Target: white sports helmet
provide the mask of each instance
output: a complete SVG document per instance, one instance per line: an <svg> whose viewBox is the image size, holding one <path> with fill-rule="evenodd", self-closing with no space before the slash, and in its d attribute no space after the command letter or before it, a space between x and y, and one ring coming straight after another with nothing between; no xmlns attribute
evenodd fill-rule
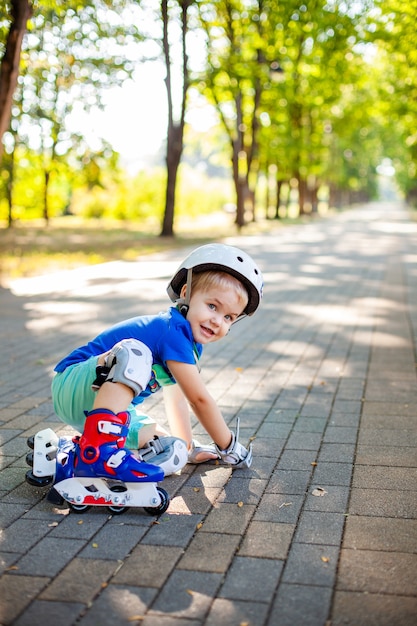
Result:
<svg viewBox="0 0 417 626"><path fill-rule="evenodd" d="M261 272L253 260L248 254L237 248L229 245L215 243L202 246L190 253L180 266L172 278L167 288L168 295L173 302L177 302L181 298L180 293L183 286L188 285L186 302L181 303L186 305L185 313L188 309L192 272L215 271L221 271L236 277L244 286L248 293L248 303L241 316L253 315L259 306L263 290L263 278Z"/></svg>

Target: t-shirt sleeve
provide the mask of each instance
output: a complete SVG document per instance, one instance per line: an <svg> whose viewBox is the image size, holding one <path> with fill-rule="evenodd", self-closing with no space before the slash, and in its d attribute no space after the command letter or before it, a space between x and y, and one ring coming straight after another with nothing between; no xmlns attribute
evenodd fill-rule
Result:
<svg viewBox="0 0 417 626"><path fill-rule="evenodd" d="M159 356L162 364L166 365L166 362L171 360L191 364L196 364L196 355L198 359L201 352L201 346L195 344L192 334L190 324L178 313L174 312L167 326L166 332L160 340L158 348ZM197 346L197 354L195 350Z"/></svg>

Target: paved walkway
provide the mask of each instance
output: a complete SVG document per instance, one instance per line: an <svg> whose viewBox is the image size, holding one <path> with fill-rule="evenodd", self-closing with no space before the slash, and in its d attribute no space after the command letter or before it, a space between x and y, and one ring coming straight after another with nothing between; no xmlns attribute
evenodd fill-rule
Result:
<svg viewBox="0 0 417 626"><path fill-rule="evenodd" d="M417 622L417 460L416 455L417 421L416 348L417 326L417 226L400 206L377 204L302 226L284 228L270 235L230 240L254 255L266 274L264 305L253 319L241 321L224 341L205 350L203 376L231 425L240 414L243 441L255 436L253 468L234 471L220 465L188 466L182 474L163 481L172 498L169 510L158 521L137 508L114 518L100 507L80 516L46 502L43 492L25 484L26 437L47 426L64 432L51 407L50 386L52 367L65 353L112 322L139 313L151 313L166 308L165 284L181 258L179 252L155 257L145 263L114 263L52 277L15 282L10 290L0 289L1 376L0 387L1 478L0 623L4 626L108 626L138 625L145 626L414 626ZM148 411L164 420L161 394L156 394Z"/></svg>

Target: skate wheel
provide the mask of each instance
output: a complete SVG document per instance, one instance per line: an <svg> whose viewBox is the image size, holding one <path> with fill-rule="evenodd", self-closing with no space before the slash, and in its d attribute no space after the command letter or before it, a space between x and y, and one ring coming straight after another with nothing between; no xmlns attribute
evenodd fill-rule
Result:
<svg viewBox="0 0 417 626"><path fill-rule="evenodd" d="M129 507L112 505L112 506L107 507L109 511L110 512L114 515L119 515L127 511Z"/></svg>
<svg viewBox="0 0 417 626"><path fill-rule="evenodd" d="M161 498L161 504L156 507L144 507L145 512L152 516L157 515L162 515L168 508L170 503L170 499L168 494L163 488L157 487L157 490Z"/></svg>
<svg viewBox="0 0 417 626"><path fill-rule="evenodd" d="M33 460L34 456L32 451L28 453L27 452L26 459L26 464L29 466L33 467Z"/></svg>
<svg viewBox="0 0 417 626"><path fill-rule="evenodd" d="M127 511L129 507L123 506L112 505L106 508L114 515L119 515ZM110 490L113 492L122 493L127 491L127 489L126 485L118 483L115 483L110 486ZM109 483L110 484L110 480Z"/></svg>
<svg viewBox="0 0 417 626"><path fill-rule="evenodd" d="M91 507L88 505L81 504L79 505L71 503L68 503L71 510L76 513L83 513L89 510Z"/></svg>
<svg viewBox="0 0 417 626"><path fill-rule="evenodd" d="M27 470L25 477L26 482L32 486L37 487L45 487L51 484L54 480L54 476L47 476L39 477L35 476L31 470Z"/></svg>
<svg viewBox="0 0 417 626"><path fill-rule="evenodd" d="M34 436L31 436L27 438L27 444L29 448L34 449Z"/></svg>

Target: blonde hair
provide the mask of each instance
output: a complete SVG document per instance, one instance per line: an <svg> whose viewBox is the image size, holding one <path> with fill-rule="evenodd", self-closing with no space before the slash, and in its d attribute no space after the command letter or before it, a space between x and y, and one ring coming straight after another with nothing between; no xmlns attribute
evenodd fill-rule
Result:
<svg viewBox="0 0 417 626"><path fill-rule="evenodd" d="M233 289L241 302L242 302L242 311L247 305L249 297L246 289L242 283L236 278L226 272L216 271L207 271L203 272L193 272L192 279L191 294L198 290L203 291L213 288L219 288L227 290Z"/></svg>

